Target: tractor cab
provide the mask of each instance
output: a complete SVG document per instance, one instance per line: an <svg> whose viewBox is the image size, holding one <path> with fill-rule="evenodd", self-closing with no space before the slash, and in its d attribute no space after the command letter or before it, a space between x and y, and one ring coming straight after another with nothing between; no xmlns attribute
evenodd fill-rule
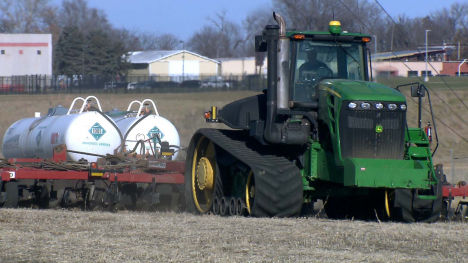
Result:
<svg viewBox="0 0 468 263"><path fill-rule="evenodd" d="M290 34L292 40L290 46L291 53L290 92L290 99L295 102L312 102L317 100L317 87L320 81L327 79L344 79L364 81L368 80L367 65L365 55L365 43L361 41L357 42L354 36L343 41L343 36L340 42L332 35L313 34L299 32ZM324 40L315 40L318 38Z"/></svg>

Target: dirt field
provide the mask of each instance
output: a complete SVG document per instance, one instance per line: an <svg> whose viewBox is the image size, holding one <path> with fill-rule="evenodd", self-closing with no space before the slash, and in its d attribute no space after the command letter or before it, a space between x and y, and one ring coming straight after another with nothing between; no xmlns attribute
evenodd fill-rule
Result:
<svg viewBox="0 0 468 263"><path fill-rule="evenodd" d="M344 262L466 262L468 249L468 229L466 224L454 223L419 224L406 224L348 221L335 221L315 218L267 219L209 216L195 216L187 214L161 213L133 213L121 212L117 214L93 212L79 212L56 210L19 210L1 209L0 214L0 262L114 262L118 261L133 262L145 261L170 262Z"/></svg>

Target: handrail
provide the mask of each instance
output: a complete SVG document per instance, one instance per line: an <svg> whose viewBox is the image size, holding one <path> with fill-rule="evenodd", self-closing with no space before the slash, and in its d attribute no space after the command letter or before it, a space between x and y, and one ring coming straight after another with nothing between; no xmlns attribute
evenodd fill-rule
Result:
<svg viewBox="0 0 468 263"><path fill-rule="evenodd" d="M139 117L141 114L142 109L144 105L144 103L148 101L152 103L154 110L156 116L159 116L159 114L155 104L153 100L149 99L146 99L141 102L140 107L138 111L137 117Z"/></svg>
<svg viewBox="0 0 468 263"><path fill-rule="evenodd" d="M136 100L135 100L133 101L129 104L129 105L127 109L127 112L130 112L131 108L134 103L139 103L140 107L142 103L140 101Z"/></svg>
<svg viewBox="0 0 468 263"><path fill-rule="evenodd" d="M69 111L68 109L67 115L69 115L71 111L72 110L74 105L77 100L82 100L84 104L85 100L85 99L81 97L76 97L78 98L75 98L70 106Z"/></svg>
<svg viewBox="0 0 468 263"><path fill-rule="evenodd" d="M85 102L86 102L91 98L95 99L95 100L97 103L99 111L103 112L102 111L102 110L99 100L94 96L89 96L85 98L84 101ZM83 103L83 105L79 113L82 113L84 110L87 104Z"/></svg>

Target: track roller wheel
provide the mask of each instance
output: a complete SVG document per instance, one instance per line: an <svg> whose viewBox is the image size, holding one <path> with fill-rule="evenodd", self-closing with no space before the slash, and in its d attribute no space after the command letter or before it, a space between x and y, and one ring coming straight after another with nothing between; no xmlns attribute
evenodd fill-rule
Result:
<svg viewBox="0 0 468 263"><path fill-rule="evenodd" d="M227 198L226 197L222 197L220 201L220 206L219 211L220 209L220 215L224 216L228 215L229 211L229 203Z"/></svg>
<svg viewBox="0 0 468 263"><path fill-rule="evenodd" d="M243 198L237 198L236 203L237 201L236 208L236 215L239 216L245 216L247 213L247 209L245 203L242 199Z"/></svg>
<svg viewBox="0 0 468 263"><path fill-rule="evenodd" d="M247 213L250 215L252 212L252 208L254 203L255 197L255 177L253 176L253 172L251 171L248 176L246 186L246 205Z"/></svg>
<svg viewBox="0 0 468 263"><path fill-rule="evenodd" d="M219 215L220 213L220 199L217 197L215 197L213 201L213 212L215 215Z"/></svg>
<svg viewBox="0 0 468 263"><path fill-rule="evenodd" d="M187 162L185 174L185 178L187 205L190 212L198 214L205 214L211 211L213 207L214 195L218 177L215 148L213 142L204 136L199 134L198 134L193 137L188 150L187 157Z"/></svg>
<svg viewBox="0 0 468 263"><path fill-rule="evenodd" d="M4 183L4 187L6 195L6 200L4 204L3 205L4 208L17 208L18 206L19 197L18 190L18 182L14 181L9 181Z"/></svg>
<svg viewBox="0 0 468 263"><path fill-rule="evenodd" d="M229 215L232 216L236 216L237 214L237 201L235 197L231 197L230 201L229 202Z"/></svg>

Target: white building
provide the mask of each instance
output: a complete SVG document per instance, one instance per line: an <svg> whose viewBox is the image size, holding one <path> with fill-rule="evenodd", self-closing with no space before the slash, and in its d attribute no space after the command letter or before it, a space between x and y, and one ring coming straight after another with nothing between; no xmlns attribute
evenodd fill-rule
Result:
<svg viewBox="0 0 468 263"><path fill-rule="evenodd" d="M131 52L130 55L129 60L132 64L132 68L129 73L129 76L159 76L178 77L183 75L188 78L197 78L200 76L207 75L209 76L218 75L218 70L220 62L200 55L186 50L173 50L169 51L147 51Z"/></svg>
<svg viewBox="0 0 468 263"><path fill-rule="evenodd" d="M255 57L245 57L241 58L222 58L218 59L221 63L221 75L244 75L261 74L266 75L267 71L267 59L265 59L260 66L256 65Z"/></svg>
<svg viewBox="0 0 468 263"><path fill-rule="evenodd" d="M52 34L0 34L0 76L37 75L52 75Z"/></svg>

